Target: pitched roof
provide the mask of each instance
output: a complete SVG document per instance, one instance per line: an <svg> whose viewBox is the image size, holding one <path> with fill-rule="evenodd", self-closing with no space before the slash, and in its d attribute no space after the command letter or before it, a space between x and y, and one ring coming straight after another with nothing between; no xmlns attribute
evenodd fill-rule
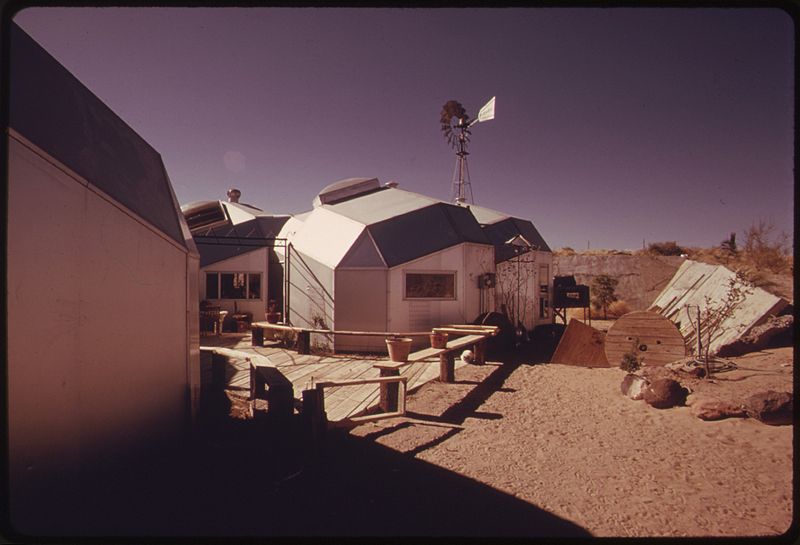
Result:
<svg viewBox="0 0 800 545"><path fill-rule="evenodd" d="M490 243L480 226L468 209L415 193L387 186L379 186L376 179L348 179L329 186L323 191L324 195L336 197L325 202L325 198L315 203L315 208L309 213L301 215L303 224L292 241L294 247L330 267L392 267L464 242L483 244Z"/></svg>
<svg viewBox="0 0 800 545"><path fill-rule="evenodd" d="M10 26L9 71L9 125L27 139L95 186L181 244L185 245L176 201L160 155L108 107L13 22Z"/></svg>
<svg viewBox="0 0 800 545"><path fill-rule="evenodd" d="M498 263L514 257L514 250L505 243L514 237L519 235L523 237L537 250L551 252L550 248L531 221L511 216L507 214L483 207L472 205L469 208L480 224L490 241L495 247L495 259Z"/></svg>

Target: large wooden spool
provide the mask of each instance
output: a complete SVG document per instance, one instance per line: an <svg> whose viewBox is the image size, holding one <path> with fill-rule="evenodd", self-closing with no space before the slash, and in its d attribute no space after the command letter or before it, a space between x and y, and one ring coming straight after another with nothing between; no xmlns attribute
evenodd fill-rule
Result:
<svg viewBox="0 0 800 545"><path fill-rule="evenodd" d="M686 357L686 350L684 340L677 326L667 318L657 313L648 311L634 311L619 318L608 330L605 340L605 353L610 366L618 367L624 354L631 351L635 345L638 350L638 355L643 366L658 366L673 362Z"/></svg>

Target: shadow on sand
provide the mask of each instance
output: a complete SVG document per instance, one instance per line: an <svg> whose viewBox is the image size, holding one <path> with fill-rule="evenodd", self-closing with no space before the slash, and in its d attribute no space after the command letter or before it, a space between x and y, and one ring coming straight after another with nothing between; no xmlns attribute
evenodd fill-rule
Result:
<svg viewBox="0 0 800 545"><path fill-rule="evenodd" d="M47 500L28 504L36 512L14 511L17 520L26 520L24 534L37 536L82 537L152 537L165 536L216 537L335 536L411 537L418 536L497 537L590 537L590 533L575 524L513 496L462 475L415 458L413 452L402 453L341 431L329 432L321 448L313 449L297 418L280 422L267 419L211 421L183 448L146 453L98 465L91 475L63 490L55 486L47 492ZM522 360L502 365L458 403L440 416L444 422L463 422L521 364Z"/></svg>

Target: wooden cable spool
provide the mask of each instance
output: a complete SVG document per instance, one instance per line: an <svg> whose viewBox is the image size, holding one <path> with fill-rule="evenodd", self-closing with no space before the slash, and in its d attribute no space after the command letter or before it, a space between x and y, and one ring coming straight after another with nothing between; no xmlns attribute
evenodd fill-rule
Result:
<svg viewBox="0 0 800 545"><path fill-rule="evenodd" d="M667 364L686 357L686 349L683 337L675 324L667 318L657 313L648 311L634 311L619 318L608 330L605 340L605 354L611 367L618 367L624 354L631 351L635 348L643 366L658 366Z"/></svg>

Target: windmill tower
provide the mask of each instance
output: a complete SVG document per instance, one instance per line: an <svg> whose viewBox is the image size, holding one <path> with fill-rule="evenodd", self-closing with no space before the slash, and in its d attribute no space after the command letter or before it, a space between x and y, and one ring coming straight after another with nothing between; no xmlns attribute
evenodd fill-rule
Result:
<svg viewBox="0 0 800 545"><path fill-rule="evenodd" d="M456 151L456 161L452 181L452 193L451 198L456 205L463 205L468 202L474 204L467 160L468 153L466 148L471 134L470 129L475 123L494 119L495 97L492 97L480 110L476 119L470 121L465 109L458 101L450 100L444 105L441 114L442 130L446 139Z"/></svg>

